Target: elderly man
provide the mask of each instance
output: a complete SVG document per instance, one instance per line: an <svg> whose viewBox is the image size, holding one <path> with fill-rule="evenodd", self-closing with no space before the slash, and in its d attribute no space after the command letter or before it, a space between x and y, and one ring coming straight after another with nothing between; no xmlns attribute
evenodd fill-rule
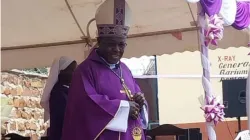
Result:
<svg viewBox="0 0 250 140"><path fill-rule="evenodd" d="M129 24L131 12L127 3L123 0L106 0L98 9L96 15L96 20L98 31L98 48L93 49L93 50L85 61L80 64L74 73L68 97L64 123L62 140L145 140L144 132L143 130L147 128L148 119L147 104L143 95L139 87L132 76L131 72L125 64L119 61L121 58L127 45L126 43L127 35L129 28Z"/></svg>

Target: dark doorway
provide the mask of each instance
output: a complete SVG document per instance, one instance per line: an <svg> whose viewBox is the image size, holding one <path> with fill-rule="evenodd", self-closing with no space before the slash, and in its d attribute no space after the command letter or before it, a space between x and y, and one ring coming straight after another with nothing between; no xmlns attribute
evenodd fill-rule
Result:
<svg viewBox="0 0 250 140"><path fill-rule="evenodd" d="M158 79L156 78L136 78L136 80L140 87L142 91L145 95L145 97L148 103L149 111L149 121L150 125L155 123L158 124L159 120L158 103ZM157 75L157 60L155 55L150 61L150 63L146 69L144 73L144 75Z"/></svg>
<svg viewBox="0 0 250 140"><path fill-rule="evenodd" d="M148 103L149 111L149 121L152 122L158 122L159 119L158 114L158 110L157 87L157 79L155 78L149 78L145 79L136 79L136 80L140 87L142 91L145 95L145 97Z"/></svg>

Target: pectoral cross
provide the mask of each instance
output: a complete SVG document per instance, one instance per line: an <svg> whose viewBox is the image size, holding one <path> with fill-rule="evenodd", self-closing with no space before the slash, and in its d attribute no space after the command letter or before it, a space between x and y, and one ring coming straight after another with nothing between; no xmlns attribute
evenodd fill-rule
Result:
<svg viewBox="0 0 250 140"><path fill-rule="evenodd" d="M123 90L119 91L122 93L125 93L129 99L130 100L132 101L133 100L133 96L131 92L125 83L124 79L122 77L121 79L121 83L123 87Z"/></svg>
<svg viewBox="0 0 250 140"><path fill-rule="evenodd" d="M124 89L119 91L121 92L119 93L126 94L126 92ZM130 89L129 92L131 92Z"/></svg>

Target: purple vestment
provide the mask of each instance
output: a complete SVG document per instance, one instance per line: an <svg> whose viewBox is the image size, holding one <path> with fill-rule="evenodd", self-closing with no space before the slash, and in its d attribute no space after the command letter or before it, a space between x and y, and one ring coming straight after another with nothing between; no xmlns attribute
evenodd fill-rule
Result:
<svg viewBox="0 0 250 140"><path fill-rule="evenodd" d="M62 140L127 140L133 140L132 134L132 130L135 126L140 127L142 132L142 136L141 140L145 140L145 137L143 133L141 119L133 120L129 117L128 124L128 128L126 133L112 131L105 129L108 124L115 116L119 108L120 102L122 100L128 100L127 95L120 92L123 88L121 84L120 79L108 68L103 61L97 54L94 49L87 59L79 65L74 74L70 88L69 92L67 105L65 114L64 125L63 129ZM123 72L122 73L126 84L133 94L141 91L133 78L131 72L128 68L124 63L120 63L120 66Z"/></svg>

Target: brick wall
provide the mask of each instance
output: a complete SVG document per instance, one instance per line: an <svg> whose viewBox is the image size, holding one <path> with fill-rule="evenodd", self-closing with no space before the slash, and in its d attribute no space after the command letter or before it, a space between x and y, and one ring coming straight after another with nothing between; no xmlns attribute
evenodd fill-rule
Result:
<svg viewBox="0 0 250 140"><path fill-rule="evenodd" d="M44 133L48 126L49 125L43 122L43 110L40 104L41 95L42 93L46 78L47 77L36 75L25 74L17 72L2 72L1 75L1 123L2 133L17 133L24 136L35 136L39 137Z"/></svg>

